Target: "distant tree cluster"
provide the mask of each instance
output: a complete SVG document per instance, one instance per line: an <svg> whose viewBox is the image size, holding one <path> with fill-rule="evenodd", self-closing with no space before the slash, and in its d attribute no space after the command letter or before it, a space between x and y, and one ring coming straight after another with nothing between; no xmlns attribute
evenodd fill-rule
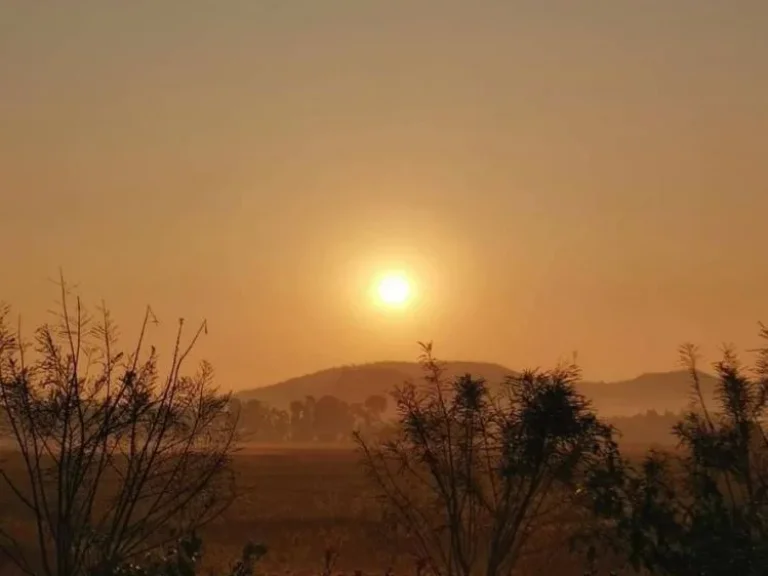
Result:
<svg viewBox="0 0 768 576"><path fill-rule="evenodd" d="M317 399L311 395L302 400L295 400L291 402L288 410L275 408L259 400L241 401L235 398L230 400L232 410L238 414L240 432L243 439L247 441L270 443L290 442L305 443L317 442L326 443L352 441L352 432L356 430L367 431L375 430L383 424L383 417L387 407L387 398L379 395L371 395L362 403L348 403L332 395L326 395Z"/></svg>

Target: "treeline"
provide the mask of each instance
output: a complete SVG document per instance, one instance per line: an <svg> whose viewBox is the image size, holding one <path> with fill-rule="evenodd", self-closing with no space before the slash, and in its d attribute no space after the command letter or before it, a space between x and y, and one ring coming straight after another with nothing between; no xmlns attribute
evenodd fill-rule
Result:
<svg viewBox="0 0 768 576"><path fill-rule="evenodd" d="M292 401L287 410L270 406L258 400L243 402L236 398L230 398L231 409L238 417L238 428L241 438L246 441L270 443L291 442L303 443L320 442L324 443L343 442L352 442L352 431L372 431L383 425L383 417L387 407L387 398L379 395L370 395L363 403L348 403L334 396L327 395L319 398L308 396L303 400Z"/></svg>
<svg viewBox="0 0 768 576"><path fill-rule="evenodd" d="M294 442L301 443L321 442L325 443L350 442L354 431L371 432L384 425L388 399L380 395L371 395L363 403L348 403L331 394L317 398L311 396L291 402L288 409L279 409L259 400L241 401L236 398L231 398L231 408L238 416L239 433L245 441L268 443ZM649 444L668 445L676 442L673 429L682 416L672 411L659 412L653 409L636 415L607 418L606 422L617 429L622 442L630 444Z"/></svg>

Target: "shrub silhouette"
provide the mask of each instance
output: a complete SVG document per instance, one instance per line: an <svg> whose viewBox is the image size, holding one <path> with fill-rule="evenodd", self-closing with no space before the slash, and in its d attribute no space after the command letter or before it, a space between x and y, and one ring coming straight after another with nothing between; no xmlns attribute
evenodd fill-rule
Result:
<svg viewBox="0 0 768 576"><path fill-rule="evenodd" d="M78 298L73 301L61 279L61 315L58 324L38 327L33 350L9 327L7 307L0 311L0 403L7 435L17 449L0 467L3 489L13 495L34 520L35 536L33 558L7 527L0 528L0 548L24 573L67 576L107 572L203 525L219 515L231 502L234 490L230 458L235 448L235 420L227 413L228 399L213 388L211 366L204 362L195 376L184 376L181 372L188 354L205 328L204 322L185 348L181 343L183 321L179 328L167 376L160 379L155 348L145 351L145 333L154 315L147 309L138 343L130 354L117 351L116 328L105 308L97 322L89 317ZM22 460L23 477L14 474L12 464Z"/></svg>
<svg viewBox="0 0 768 576"><path fill-rule="evenodd" d="M493 395L483 381L467 375L447 383L440 363L433 358L430 344L423 344L424 385L407 384L393 394L398 414L398 428L387 438L372 439L356 434L363 460L394 523L407 533L407 541L420 566L436 574L468 576L482 573L489 576L511 573L537 536L557 533L561 524L582 521L580 487L592 475L619 457L610 427L600 422L572 386L579 375L577 367L566 365L550 371L530 371L507 380L499 393Z"/></svg>
<svg viewBox="0 0 768 576"><path fill-rule="evenodd" d="M768 440L764 421L768 413L768 347L758 350L757 362L752 369L742 366L733 349L726 349L721 360L713 364L719 380L716 391L717 404L714 411L704 403L696 369L698 356L695 347L686 344L680 352L691 375L694 404L673 428L680 444L677 453L650 452L638 468L626 465L604 484L593 486L599 513L608 520L615 537L615 543L626 555L633 567L662 575L738 574L745 576L764 574L768 563ZM768 338L768 331L763 327L760 332L763 339Z"/></svg>

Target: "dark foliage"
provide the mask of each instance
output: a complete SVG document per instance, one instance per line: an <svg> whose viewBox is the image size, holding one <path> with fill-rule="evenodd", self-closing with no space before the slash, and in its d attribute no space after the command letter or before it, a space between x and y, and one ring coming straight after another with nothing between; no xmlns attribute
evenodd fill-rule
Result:
<svg viewBox="0 0 768 576"><path fill-rule="evenodd" d="M726 349L722 359L714 365L718 377L717 404L714 410L707 406L701 394L696 368L697 356L693 346L685 346L681 352L691 374L694 404L673 429L680 443L677 453L651 452L639 468L626 467L603 484L593 486L598 498L598 511L615 531L617 546L624 551L633 567L661 575L689 576L731 574L748 576L765 574L768 563L768 439L765 428L768 393L768 347L758 350L758 360L752 370L743 367L732 350ZM767 339L768 333L764 328L760 335Z"/></svg>
<svg viewBox="0 0 768 576"><path fill-rule="evenodd" d="M619 457L610 427L597 420L585 399L575 392L574 383L580 374L575 366L564 366L551 371L529 371L507 380L499 394L491 394L485 382L468 375L446 382L441 364L432 357L430 345L423 345L424 384L407 384L395 393L399 426L389 437L372 439L357 434L364 461L396 526L406 533L403 541L422 564L437 574L468 576L481 573L491 576L512 573L527 554L534 554L544 541L544 548L567 545L572 535L589 523L582 487Z"/></svg>

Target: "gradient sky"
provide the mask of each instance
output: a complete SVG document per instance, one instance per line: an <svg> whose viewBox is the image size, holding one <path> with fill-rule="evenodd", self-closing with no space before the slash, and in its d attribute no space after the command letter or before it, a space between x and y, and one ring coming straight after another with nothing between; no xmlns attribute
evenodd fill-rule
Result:
<svg viewBox="0 0 768 576"><path fill-rule="evenodd" d="M223 388L247 388L342 363L417 358L416 340L434 340L439 357L496 361L514 368L549 364L577 349L586 377L610 379L675 368L677 345L691 339L712 353L723 340L748 348L756 343L757 321L768 320L768 3L763 0L505 0L296 0L27 2L0 1L0 244L3 248L0 294L32 327L56 298L54 279L60 266L90 304L105 298L127 335L134 333L144 305L150 303L164 327L156 336L168 342L175 318L208 319L211 331L199 350L216 365ZM406 314L381 315L365 293L370 275L393 266L407 268L419 286L421 301Z"/></svg>

